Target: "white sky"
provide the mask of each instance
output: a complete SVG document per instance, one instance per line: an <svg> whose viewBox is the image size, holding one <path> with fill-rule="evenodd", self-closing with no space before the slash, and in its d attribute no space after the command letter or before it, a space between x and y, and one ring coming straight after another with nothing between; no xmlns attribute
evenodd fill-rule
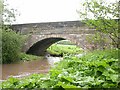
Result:
<svg viewBox="0 0 120 90"><path fill-rule="evenodd" d="M80 7L80 3L86 0L7 0L7 1L9 4L11 8L17 9L20 14L20 16L17 16L16 19L16 23L28 23L45 22L50 22L63 21L67 21L80 20L79 15L76 11L77 9L78 11ZM116 1L114 0L108 0L111 1Z"/></svg>
<svg viewBox="0 0 120 90"><path fill-rule="evenodd" d="M79 5L82 0L8 0L10 7L17 9L20 14L21 15L16 17L17 21L16 23L27 23L44 22L48 22L63 21L67 21L78 20L79 18L79 16L77 12L75 11L80 8L78 7L81 5Z"/></svg>

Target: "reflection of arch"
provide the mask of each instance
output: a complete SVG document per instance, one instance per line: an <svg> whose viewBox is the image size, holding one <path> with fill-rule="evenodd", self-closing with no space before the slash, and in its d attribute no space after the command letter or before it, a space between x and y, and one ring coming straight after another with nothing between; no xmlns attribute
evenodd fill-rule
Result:
<svg viewBox="0 0 120 90"><path fill-rule="evenodd" d="M47 48L53 44L54 43L61 40L68 40L80 47L84 49L86 46L85 47L86 44L85 35L81 34L50 34L46 35L30 35L27 39L22 49L24 50L22 51L28 53L26 54L40 55L44 55Z"/></svg>

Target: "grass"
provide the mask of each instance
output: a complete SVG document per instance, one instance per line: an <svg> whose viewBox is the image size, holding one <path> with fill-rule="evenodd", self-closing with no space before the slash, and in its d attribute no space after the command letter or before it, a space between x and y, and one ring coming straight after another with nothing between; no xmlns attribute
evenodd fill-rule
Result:
<svg viewBox="0 0 120 90"><path fill-rule="evenodd" d="M74 45L68 45L58 44L54 44L50 46L47 50L47 52L51 54L52 55L61 56L59 55L64 55L77 54L81 53L84 51L82 49ZM42 56L38 56L26 54L24 53L20 53L19 58L20 56L20 60L25 61L39 60L43 58Z"/></svg>
<svg viewBox="0 0 120 90"><path fill-rule="evenodd" d="M30 55L29 54L21 53L20 56L20 60L25 61L26 61L39 60L40 60L44 57L40 56Z"/></svg>
<svg viewBox="0 0 120 90"><path fill-rule="evenodd" d="M64 55L77 54L82 53L84 51L82 49L74 45L68 45L58 44L54 44L52 45L47 49L48 53L52 54L53 55Z"/></svg>

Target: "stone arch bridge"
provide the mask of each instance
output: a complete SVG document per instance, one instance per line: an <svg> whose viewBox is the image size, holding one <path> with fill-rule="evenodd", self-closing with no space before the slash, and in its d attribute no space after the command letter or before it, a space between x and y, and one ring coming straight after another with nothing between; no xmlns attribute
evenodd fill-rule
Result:
<svg viewBox="0 0 120 90"><path fill-rule="evenodd" d="M21 34L28 36L25 43L24 42L23 48L22 50L27 53L29 54L38 55L38 56L40 55L44 55L46 51L46 49L54 43L61 40L69 40L74 43L78 46L84 49L85 49L91 46L87 41L87 39L86 41L87 36L92 35L94 34L95 30L92 28L87 27L84 23L82 23L79 21L68 21L64 22L57 22L41 23L36 23L20 24L16 24L11 26L11 28L15 31L20 33Z"/></svg>

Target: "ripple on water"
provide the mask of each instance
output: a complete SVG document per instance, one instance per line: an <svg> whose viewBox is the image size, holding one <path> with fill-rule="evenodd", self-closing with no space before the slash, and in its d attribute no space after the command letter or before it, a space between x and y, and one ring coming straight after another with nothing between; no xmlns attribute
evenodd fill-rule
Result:
<svg viewBox="0 0 120 90"><path fill-rule="evenodd" d="M54 64L54 63L58 62L63 59L59 57L54 57L50 56L52 57L46 57L48 61L48 62L52 67Z"/></svg>
<svg viewBox="0 0 120 90"><path fill-rule="evenodd" d="M2 76L1 75L0 77L2 77L2 80L0 80L0 82L5 80L9 78L9 77L20 78L31 75L31 74L40 73L44 73L42 74L47 73L48 73L48 72L50 68L51 65L52 67L55 62L58 62L62 59L59 57L53 57L49 56L51 57L45 57L47 58L42 60L38 60L23 62L17 63L7 64L3 64L1 68L0 66L1 69L2 67Z"/></svg>

